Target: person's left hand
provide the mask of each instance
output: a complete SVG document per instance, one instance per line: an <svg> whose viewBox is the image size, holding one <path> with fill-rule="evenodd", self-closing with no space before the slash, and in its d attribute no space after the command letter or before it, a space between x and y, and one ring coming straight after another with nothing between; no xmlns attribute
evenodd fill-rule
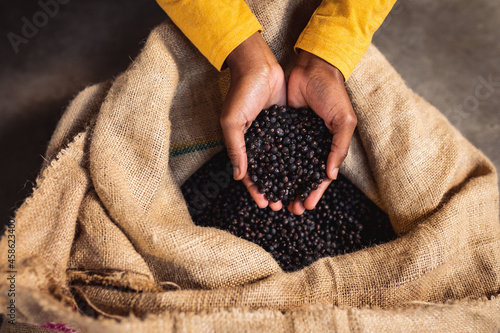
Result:
<svg viewBox="0 0 500 333"><path fill-rule="evenodd" d="M327 188L333 180L337 178L339 167L347 155L351 139L357 123L357 119L355 115L348 95L344 85L344 77L338 69L317 56L302 50L299 55L295 66L290 73L288 84L288 105L295 108L311 108L318 116L322 118L333 137L326 170L328 178L323 181L316 190L312 191L303 203L299 198L289 204L288 209L298 215L302 214L305 210L314 208Z"/></svg>

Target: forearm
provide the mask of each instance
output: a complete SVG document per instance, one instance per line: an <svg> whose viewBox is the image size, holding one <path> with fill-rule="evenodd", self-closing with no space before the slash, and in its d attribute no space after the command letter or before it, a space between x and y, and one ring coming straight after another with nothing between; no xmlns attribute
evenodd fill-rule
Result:
<svg viewBox="0 0 500 333"><path fill-rule="evenodd" d="M374 33L380 26L390 11L396 0L366 0L362 1L344 0L323 0L311 18L307 26L300 36L295 46L295 50L302 49L316 55L339 69L347 80L357 64L368 48Z"/></svg>
<svg viewBox="0 0 500 333"><path fill-rule="evenodd" d="M256 32L263 29L246 4L243 0L194 0L186 1L164 0L157 0L158 3L172 20L205 57L220 71L228 55L240 44Z"/></svg>

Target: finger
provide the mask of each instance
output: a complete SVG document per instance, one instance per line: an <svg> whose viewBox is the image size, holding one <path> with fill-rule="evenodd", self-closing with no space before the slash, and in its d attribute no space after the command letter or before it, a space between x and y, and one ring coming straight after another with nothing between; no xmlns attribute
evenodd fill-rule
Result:
<svg viewBox="0 0 500 333"><path fill-rule="evenodd" d="M267 207L269 202L268 201L265 197L265 195L261 193L260 192L257 185L250 180L250 176L247 174L242 180L243 183L246 187L252 197L255 201L259 208L263 208Z"/></svg>
<svg viewBox="0 0 500 333"><path fill-rule="evenodd" d="M269 207L274 211L278 211L282 209L283 205L281 201L276 202L270 201L269 202Z"/></svg>
<svg viewBox="0 0 500 333"><path fill-rule="evenodd" d="M333 181L329 179L325 179L318 187L317 189L311 192L304 202L304 207L309 210L310 210L314 209L317 204L328 187L331 183Z"/></svg>
<svg viewBox="0 0 500 333"><path fill-rule="evenodd" d="M293 203L295 202L291 201L288 205L287 208L289 211L290 212L294 214L295 214L294 211L294 207Z"/></svg>
<svg viewBox="0 0 500 333"><path fill-rule="evenodd" d="M296 200L291 202L288 207L290 212L291 212L297 215L302 215L305 211L306 210L303 203L300 199L296 199Z"/></svg>
<svg viewBox="0 0 500 333"><path fill-rule="evenodd" d="M327 163L327 174L328 178L332 180L336 179L338 174L339 168L341 164L347 156L350 144L356 125L356 120L355 116L348 116L338 125L333 127L333 134L330 152L328 156Z"/></svg>

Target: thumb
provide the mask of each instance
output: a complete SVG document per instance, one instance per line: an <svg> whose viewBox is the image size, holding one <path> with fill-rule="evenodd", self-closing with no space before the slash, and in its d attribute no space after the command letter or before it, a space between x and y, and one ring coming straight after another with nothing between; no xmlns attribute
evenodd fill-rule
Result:
<svg viewBox="0 0 500 333"><path fill-rule="evenodd" d="M348 96L342 83L337 89L327 90L320 100L320 104L315 98L311 106L324 121L332 136L331 146L327 161L326 171L328 178L333 180L337 178L338 173L340 166L348 154L348 150L350 145L351 139L357 124L357 119Z"/></svg>
<svg viewBox="0 0 500 333"><path fill-rule="evenodd" d="M249 94L248 89L245 89L245 82L241 82L240 80L236 80L230 89L223 105L220 121L223 133L224 139L228 154L233 166L233 175L235 180L241 180L245 176L247 169L247 161L246 148L244 136L245 129L249 127L254 117L252 115L253 113L258 114L259 110L255 111L255 106L252 106L251 99L253 94Z"/></svg>
<svg viewBox="0 0 500 333"><path fill-rule="evenodd" d="M353 113L349 113L344 115L340 121L333 122L329 127L333 134L330 152L327 161L327 175L329 179L336 179L338 174L339 167L347 156L352 136L356 126L357 120Z"/></svg>
<svg viewBox="0 0 500 333"><path fill-rule="evenodd" d="M221 118L221 127L222 125L224 139L227 150L227 152L233 166L233 176L235 180L241 180L245 176L247 167L247 162L246 149L244 137L244 126L229 119Z"/></svg>
<svg viewBox="0 0 500 333"><path fill-rule="evenodd" d="M270 85L266 78L260 75L253 75L241 77L235 75L232 79L231 86L223 106L221 116L221 125L225 142L229 157L233 165L234 180L241 180L245 175L247 171L247 158L244 134L245 130L249 128L253 121L264 108L276 103L285 101L286 97L285 85L272 88L269 92Z"/></svg>

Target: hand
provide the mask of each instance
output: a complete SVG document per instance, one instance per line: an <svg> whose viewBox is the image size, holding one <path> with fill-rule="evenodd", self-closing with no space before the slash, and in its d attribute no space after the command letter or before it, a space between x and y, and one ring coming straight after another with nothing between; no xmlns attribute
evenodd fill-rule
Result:
<svg viewBox="0 0 500 333"><path fill-rule="evenodd" d="M230 53L226 60L231 74L230 88L223 104L220 121L229 157L233 165L234 180L242 180L259 207L263 208L269 205L274 210L282 209L282 202L269 202L263 194L259 192L256 184L251 181L247 171L247 160L244 133L262 110L275 104L284 105L286 101L286 85L283 71L262 36L257 32L246 40Z"/></svg>
<svg viewBox="0 0 500 333"><path fill-rule="evenodd" d="M298 199L290 203L288 209L292 212L299 215L307 209L313 209L320 199L326 189L333 180L337 178L339 167L347 155L350 143L357 121L348 95L345 89L343 75L338 69L320 58L308 52L302 50L293 69L290 74L288 84L288 105L297 108L310 108L325 121L325 125L333 135L331 149L327 162L327 173L328 179L321 183L317 190L312 191L303 203Z"/></svg>

